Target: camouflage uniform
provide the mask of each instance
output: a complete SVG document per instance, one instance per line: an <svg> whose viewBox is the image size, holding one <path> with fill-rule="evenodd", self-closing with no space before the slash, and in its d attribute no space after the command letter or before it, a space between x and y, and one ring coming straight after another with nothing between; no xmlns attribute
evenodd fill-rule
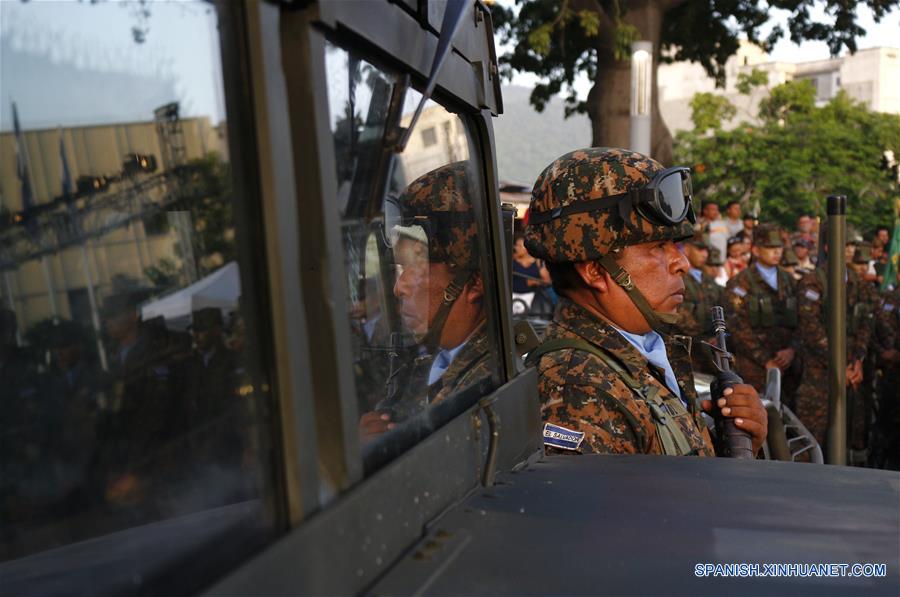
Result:
<svg viewBox="0 0 900 597"><path fill-rule="evenodd" d="M777 290L773 290L764 280L756 266L752 265L728 281L724 295L730 331L734 341L728 346L735 354L737 372L746 383L752 385L760 392L764 392L766 384L766 363L774 357L777 351L795 346L794 333L798 323L797 301L795 285L788 273L777 268ZM776 230L761 226L756 229L756 244L767 243L762 246L781 246L781 240ZM786 382L789 387L799 359L796 358L788 372Z"/></svg>
<svg viewBox="0 0 900 597"><path fill-rule="evenodd" d="M670 335L662 334L670 364L680 385L687 409L667 386L662 375L616 329L567 298L561 297L542 349L562 341L577 342L584 348L566 347L545 352L536 349L529 360L537 360L546 450L558 451L552 440L555 434L575 439L565 452L634 453L714 455L711 439L699 412L688 352ZM694 231L688 220L669 226L654 224L627 206L586 208L585 203L645 187L662 166L646 156L619 149L592 148L568 153L547 167L535 183L530 208L530 220L525 232L525 246L534 257L553 263L599 260L618 284L624 288L649 323L660 315L639 304L629 275L611 260L614 252L626 246L660 240L679 240L690 237ZM674 436L678 436L678 448L672 448Z"/></svg>
<svg viewBox="0 0 900 597"><path fill-rule="evenodd" d="M437 404L465 389L483 380L490 380L492 372L489 339L486 332L486 324L482 323L479 327L467 341L462 349L455 357L448 368L438 381L429 386L430 404Z"/></svg>
<svg viewBox="0 0 900 597"><path fill-rule="evenodd" d="M800 322L797 336L804 354L803 378L795 397L795 412L804 424L816 437L821 445L825 441L828 423L828 340L826 330L826 312L827 289L826 274L822 268L818 268L815 272L805 275L798 285L799 316ZM869 289L870 285L862 282L852 270L847 270L847 338L848 362L865 358L871 336L871 303L874 291Z"/></svg>
<svg viewBox="0 0 900 597"><path fill-rule="evenodd" d="M664 454L650 407L646 401L636 398L633 391L607 364L588 352L568 349L549 353L541 358L538 365L542 417L545 422L586 433L579 449L581 453L633 453ZM660 397L671 404L671 399L678 400L664 382L662 373L656 369L612 326L565 297L560 297L553 320L547 331L546 340L561 338L576 338L583 339L612 354L638 383L657 390ZM675 416L675 421L688 439L693 453L703 456L714 456L711 438L702 417L691 371L690 356L684 344L671 336L665 337L667 352L683 396L688 403L687 411ZM563 451L548 446L548 452Z"/></svg>
<svg viewBox="0 0 900 597"><path fill-rule="evenodd" d="M702 272L699 283L690 272L683 277L685 287L684 301L679 310L679 320L678 324L680 332L692 338L691 349L692 361L694 370L709 373L714 373L714 368L709 350L702 342L710 340L713 335L710 313L711 307L722 304L722 287L710 276L706 272ZM704 240L695 238L692 242L709 250L714 250L706 244Z"/></svg>
<svg viewBox="0 0 900 597"><path fill-rule="evenodd" d="M879 361L883 374L877 424L883 440L888 466L896 469L900 463L900 393L896 390L900 382L900 363ZM900 288L897 288L883 296L876 316L874 345L878 353L889 350L900 350Z"/></svg>

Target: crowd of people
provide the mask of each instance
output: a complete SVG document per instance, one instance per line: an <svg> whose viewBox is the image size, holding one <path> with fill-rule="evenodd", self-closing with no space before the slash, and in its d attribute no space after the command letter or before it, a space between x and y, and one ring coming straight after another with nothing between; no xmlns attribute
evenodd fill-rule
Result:
<svg viewBox="0 0 900 597"><path fill-rule="evenodd" d="M690 268L685 280L685 302L682 308L682 326L695 342L710 341L709 305L725 305L733 343L728 347L736 356L738 373L762 392L765 388L766 369L777 368L782 372L783 399L822 445L826 444L828 421L828 337L826 330L827 283L825 266L830 252L825 235L820 235L818 219L806 214L800 216L793 231L767 223L760 224L753 215L741 215L740 206L733 201L726 206L726 218L721 217L717 203L705 200L696 223L694 237L683 244ZM855 464L900 467L900 422L896 396L889 390L900 378L896 281L880 291L888 265L890 230L880 226L866 239L851 229L841 254L847 263L847 369L850 460ZM709 354L703 349L694 352L695 370L709 371Z"/></svg>
<svg viewBox="0 0 900 597"><path fill-rule="evenodd" d="M3 390L1 450L5 470L0 482L0 499L8 520L3 526L4 549L13 551L34 549L33 541L41 542L39 528L58 519L82 521L64 528L57 525L50 541L62 541L59 533L92 536L102 528L108 530L229 503L253 492L254 476L245 469L253 461L255 409L251 398L240 390L249 383L245 367L243 320L238 309L227 318L218 307L194 310L187 332L170 329L162 317L143 320L138 306L149 296L146 290L133 289L109 295L100 308L106 365L102 368L96 341L90 329L75 321L56 319L40 329L46 331L39 345L19 346L15 313L0 309L0 386Z"/></svg>

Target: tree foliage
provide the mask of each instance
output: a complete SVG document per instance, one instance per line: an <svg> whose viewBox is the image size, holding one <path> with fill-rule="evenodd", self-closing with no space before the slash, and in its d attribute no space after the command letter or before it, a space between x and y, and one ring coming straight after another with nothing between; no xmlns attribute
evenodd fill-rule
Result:
<svg viewBox="0 0 900 597"><path fill-rule="evenodd" d="M896 188L881 164L883 151L900 147L900 116L874 112L841 92L825 106L816 107L814 90L807 80L778 85L760 105L759 124L744 123L731 131L709 123L710 112L700 112L701 120L694 130L678 133L675 145L676 161L694 166L694 189L696 197L724 202L739 199L746 208L758 201L762 208L761 218L792 227L798 216L807 212L825 216L825 198L831 194L845 194L848 199L848 221L863 231L891 221Z"/></svg>
<svg viewBox="0 0 900 597"><path fill-rule="evenodd" d="M900 4L900 0L865 0L861 3L842 0L641 0L516 0L518 11L498 3L491 6L495 28L504 44L511 44L514 49L500 58L504 73L525 72L536 74L542 80L535 88L531 100L536 109L542 110L551 96L565 90L567 113L587 111L586 102L578 100L573 86L577 76L583 72L593 81L597 75L603 47L614 46L617 59L628 58L630 43L639 36L638 29L628 20L629 13L653 3L663 12L660 41L663 59L669 61L694 61L700 63L719 84L724 84L726 60L737 51L742 36L767 48L786 35L796 43L806 40L824 41L834 56L844 49L855 52L857 38L866 33L857 21L857 7L868 6L877 22ZM788 31L777 25L765 38L760 31L774 8L789 11ZM821 7L831 19L831 23L817 21L811 11L815 7ZM640 35L651 39L651 32L641 31Z"/></svg>

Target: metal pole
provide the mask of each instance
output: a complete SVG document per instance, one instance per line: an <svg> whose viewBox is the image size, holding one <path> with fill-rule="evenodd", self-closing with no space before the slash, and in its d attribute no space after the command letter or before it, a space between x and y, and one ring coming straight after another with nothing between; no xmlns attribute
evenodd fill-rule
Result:
<svg viewBox="0 0 900 597"><path fill-rule="evenodd" d="M828 301L827 330L829 341L829 424L827 436L827 463L837 465L846 465L846 428L847 402L846 376L847 354L846 329L846 265L844 255L844 249L846 242L846 196L838 195L827 197L829 255L828 260Z"/></svg>
<svg viewBox="0 0 900 597"><path fill-rule="evenodd" d="M93 278L88 261L88 255L85 241L80 246L82 261L82 266L87 288L95 337L99 359L103 371L108 371L108 363L104 347L101 338L101 326L96 298L94 288Z"/></svg>
<svg viewBox="0 0 900 597"><path fill-rule="evenodd" d="M634 151L650 156L651 151L651 122L652 100L653 56L653 44L649 41L637 41L632 44L631 77L630 143L630 148Z"/></svg>

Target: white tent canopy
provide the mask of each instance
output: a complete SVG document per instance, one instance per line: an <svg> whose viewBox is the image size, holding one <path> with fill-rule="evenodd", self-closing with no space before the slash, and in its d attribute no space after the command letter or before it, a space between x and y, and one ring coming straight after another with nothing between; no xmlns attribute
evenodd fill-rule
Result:
<svg viewBox="0 0 900 597"><path fill-rule="evenodd" d="M211 274L180 290L143 306L141 310L143 321L163 316L170 328L184 329L190 324L192 312L203 308L212 307L218 308L226 312L236 310L241 292L238 263L230 262Z"/></svg>

